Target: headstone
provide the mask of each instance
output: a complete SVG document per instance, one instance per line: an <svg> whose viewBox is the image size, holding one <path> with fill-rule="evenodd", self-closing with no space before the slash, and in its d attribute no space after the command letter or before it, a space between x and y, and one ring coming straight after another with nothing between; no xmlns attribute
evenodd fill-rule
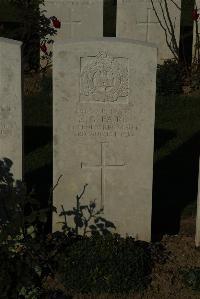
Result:
<svg viewBox="0 0 200 299"><path fill-rule="evenodd" d="M151 0L118 0L117 9L117 31L116 36L123 38L132 38L138 40L155 43L158 48L158 63L163 63L164 59L169 59L174 57L167 45L166 40L166 36L165 32L161 26L155 13L152 5ZM171 18L172 23L174 30L177 43L179 46L180 28L180 20L181 10L178 8L181 8L181 0L174 0L176 1L167 0L169 14ZM158 16L162 24L166 29L165 19L170 30L170 25L165 8L164 1L157 0L153 0L154 6ZM171 44L170 35L167 32L168 39ZM164 18L160 5L161 3L164 13Z"/></svg>
<svg viewBox="0 0 200 299"><path fill-rule="evenodd" d="M58 216L62 203L66 211L76 205L75 197L82 191L84 185L88 184L81 204L86 204L91 200L96 199L97 209L103 208L105 218L113 222L117 228L117 232L125 236L127 234L143 240L150 240L151 230L152 184L153 166L154 124L157 56L157 49L154 45L123 39L109 38L95 40L61 43L57 43L54 47L53 73L54 93L53 117L54 125L54 185L58 185L54 191L54 205L58 210L58 214L54 215L53 224L54 230L60 229L59 221L63 220ZM62 176L58 184L56 183L61 174Z"/></svg>
<svg viewBox="0 0 200 299"><path fill-rule="evenodd" d="M196 38L197 30L198 32L198 37L200 41L200 18L198 18L197 23L197 29L196 27L196 23L194 20L193 27L193 58L195 55L197 59L197 56L195 52L195 48L197 47L195 47L196 41L198 44L198 40ZM197 13L200 14L200 0L195 0L196 6L194 8L198 7L196 8L198 9Z"/></svg>
<svg viewBox="0 0 200 299"><path fill-rule="evenodd" d="M199 247L200 245L200 162L199 165L199 171L198 184L198 188L197 203L197 208L196 223L196 231L195 242L197 247Z"/></svg>
<svg viewBox="0 0 200 299"><path fill-rule="evenodd" d="M0 38L0 158L9 158L13 162L13 166L11 170L14 175L15 179L22 179L22 97L21 74L21 42L8 39L4 38Z"/></svg>
<svg viewBox="0 0 200 299"><path fill-rule="evenodd" d="M55 41L69 39L73 39L94 38L103 37L103 0L45 0L45 6L41 6L41 10L46 10L47 12L45 13L46 17L55 16L61 23L61 28L57 30L57 34L49 38ZM52 51L52 45L48 45L48 51Z"/></svg>

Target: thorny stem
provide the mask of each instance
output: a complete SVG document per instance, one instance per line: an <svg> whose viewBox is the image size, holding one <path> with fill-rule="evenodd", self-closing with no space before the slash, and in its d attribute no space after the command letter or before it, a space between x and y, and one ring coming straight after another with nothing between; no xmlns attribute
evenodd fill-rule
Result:
<svg viewBox="0 0 200 299"><path fill-rule="evenodd" d="M83 190L80 195L77 195L76 198L76 216L78 217L80 209L80 200L85 192L85 190L88 185L89 184L85 184L83 188ZM76 222L75 232L77 236L78 234L78 224Z"/></svg>
<svg viewBox="0 0 200 299"><path fill-rule="evenodd" d="M66 226L67 224L67 218L65 212L64 214L65 211L63 205L61 205L61 207L63 212L64 218L64 222Z"/></svg>
<svg viewBox="0 0 200 299"><path fill-rule="evenodd" d="M174 29L171 18L169 12L168 6L167 4L167 0L164 0L165 6L166 11L169 22L171 28L172 40L172 44L176 54L178 55L178 48L175 36Z"/></svg>
<svg viewBox="0 0 200 299"><path fill-rule="evenodd" d="M63 175L60 175L55 185L51 188L49 198L49 203L51 201L53 193L56 187L58 186L61 179Z"/></svg>

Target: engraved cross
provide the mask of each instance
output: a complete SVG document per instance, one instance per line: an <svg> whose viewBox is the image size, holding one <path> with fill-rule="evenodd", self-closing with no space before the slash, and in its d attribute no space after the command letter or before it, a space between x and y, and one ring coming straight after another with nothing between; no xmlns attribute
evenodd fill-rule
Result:
<svg viewBox="0 0 200 299"><path fill-rule="evenodd" d="M68 18L66 22L65 20L65 24L69 26L70 38L73 38L74 30L74 26L81 25L81 21L80 19L76 19L72 17L72 11L73 10L69 9L69 18Z"/></svg>
<svg viewBox="0 0 200 299"><path fill-rule="evenodd" d="M146 42L149 41L149 28L151 24L157 24L159 23L157 19L157 21L151 21L151 15L153 11L153 9L151 8L147 8L146 20L141 22L140 20L140 22L136 22L137 25L146 25L146 36L145 40Z"/></svg>
<svg viewBox="0 0 200 299"><path fill-rule="evenodd" d="M103 208L105 200L106 191L105 188L106 170L107 168L111 169L115 169L117 167L123 167L127 164L124 163L120 164L106 164L105 157L106 156L105 149L105 142L101 142L103 143L100 143L101 147L101 151L100 153L101 155L100 160L100 164L94 165L88 165L87 163L81 162L81 168L87 168L100 169L101 183L101 208Z"/></svg>

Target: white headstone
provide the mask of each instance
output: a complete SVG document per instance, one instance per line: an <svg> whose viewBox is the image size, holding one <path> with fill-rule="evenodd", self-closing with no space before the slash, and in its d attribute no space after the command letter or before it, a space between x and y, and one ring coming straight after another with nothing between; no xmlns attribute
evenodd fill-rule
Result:
<svg viewBox="0 0 200 299"><path fill-rule="evenodd" d="M154 124L156 81L157 49L154 45L124 39L110 38L96 40L58 43L54 47L53 75L54 93L53 115L54 127L54 186L60 175L63 175L54 192L54 204L61 212L61 203L67 211L76 205L75 196L82 191L84 184L88 184L82 203L86 204L91 200L97 199L97 209L103 206L105 218L113 222L117 228L117 232L123 235L129 234L139 239L150 241L151 235L152 182L153 170ZM62 228L57 222L63 220L54 213L53 226L55 230Z"/></svg>
<svg viewBox="0 0 200 299"><path fill-rule="evenodd" d="M0 38L0 158L9 158L13 162L13 166L11 170L14 175L15 179L22 179L22 96L21 73L21 42L8 39L4 38Z"/></svg>
<svg viewBox="0 0 200 299"><path fill-rule="evenodd" d="M155 43L158 47L158 63L163 63L163 60L172 58L174 57L167 45L165 32L161 26L155 13L152 5L151 0L117 0L117 29L116 36L123 38L132 38L138 40ZM167 0L168 8L175 34L178 46L179 46L180 28L180 20L181 10L178 8L181 8L181 0L174 0L176 1ZM170 30L170 23L168 19L163 0L153 0L154 6L156 10L158 16L162 24L166 28L168 27ZM164 10L163 10L165 18L163 16L162 9L161 11L160 2ZM171 44L170 36L168 32L167 34L168 37ZM166 20L167 25L166 27L165 21Z"/></svg>
<svg viewBox="0 0 200 299"><path fill-rule="evenodd" d="M45 14L48 18L54 15L61 23L61 28L57 30L57 34L48 38L55 40L56 41L68 39L73 39L94 38L103 37L103 0L45 0L45 6L41 6L41 10L48 10ZM48 45L48 51L52 51L52 45Z"/></svg>
<svg viewBox="0 0 200 299"><path fill-rule="evenodd" d="M199 42L198 41L196 38L196 34L198 30L198 37L200 41L200 18L198 18L197 23L197 29L196 27L196 23L194 20L193 31L193 57L196 56L195 53L195 48L196 48L195 44ZM196 6L195 8L194 6L195 10L197 6L198 11L197 12L199 15L200 13L200 0L195 0ZM198 47L197 48L198 50Z"/></svg>

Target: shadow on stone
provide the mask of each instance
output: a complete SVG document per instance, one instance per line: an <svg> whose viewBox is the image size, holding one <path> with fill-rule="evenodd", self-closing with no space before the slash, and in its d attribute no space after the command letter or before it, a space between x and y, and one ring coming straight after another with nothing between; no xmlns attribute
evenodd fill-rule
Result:
<svg viewBox="0 0 200 299"><path fill-rule="evenodd" d="M104 18L103 22L104 26L103 31L103 36L106 37L115 37L116 35L116 24L117 6L117 0L104 0Z"/></svg>

